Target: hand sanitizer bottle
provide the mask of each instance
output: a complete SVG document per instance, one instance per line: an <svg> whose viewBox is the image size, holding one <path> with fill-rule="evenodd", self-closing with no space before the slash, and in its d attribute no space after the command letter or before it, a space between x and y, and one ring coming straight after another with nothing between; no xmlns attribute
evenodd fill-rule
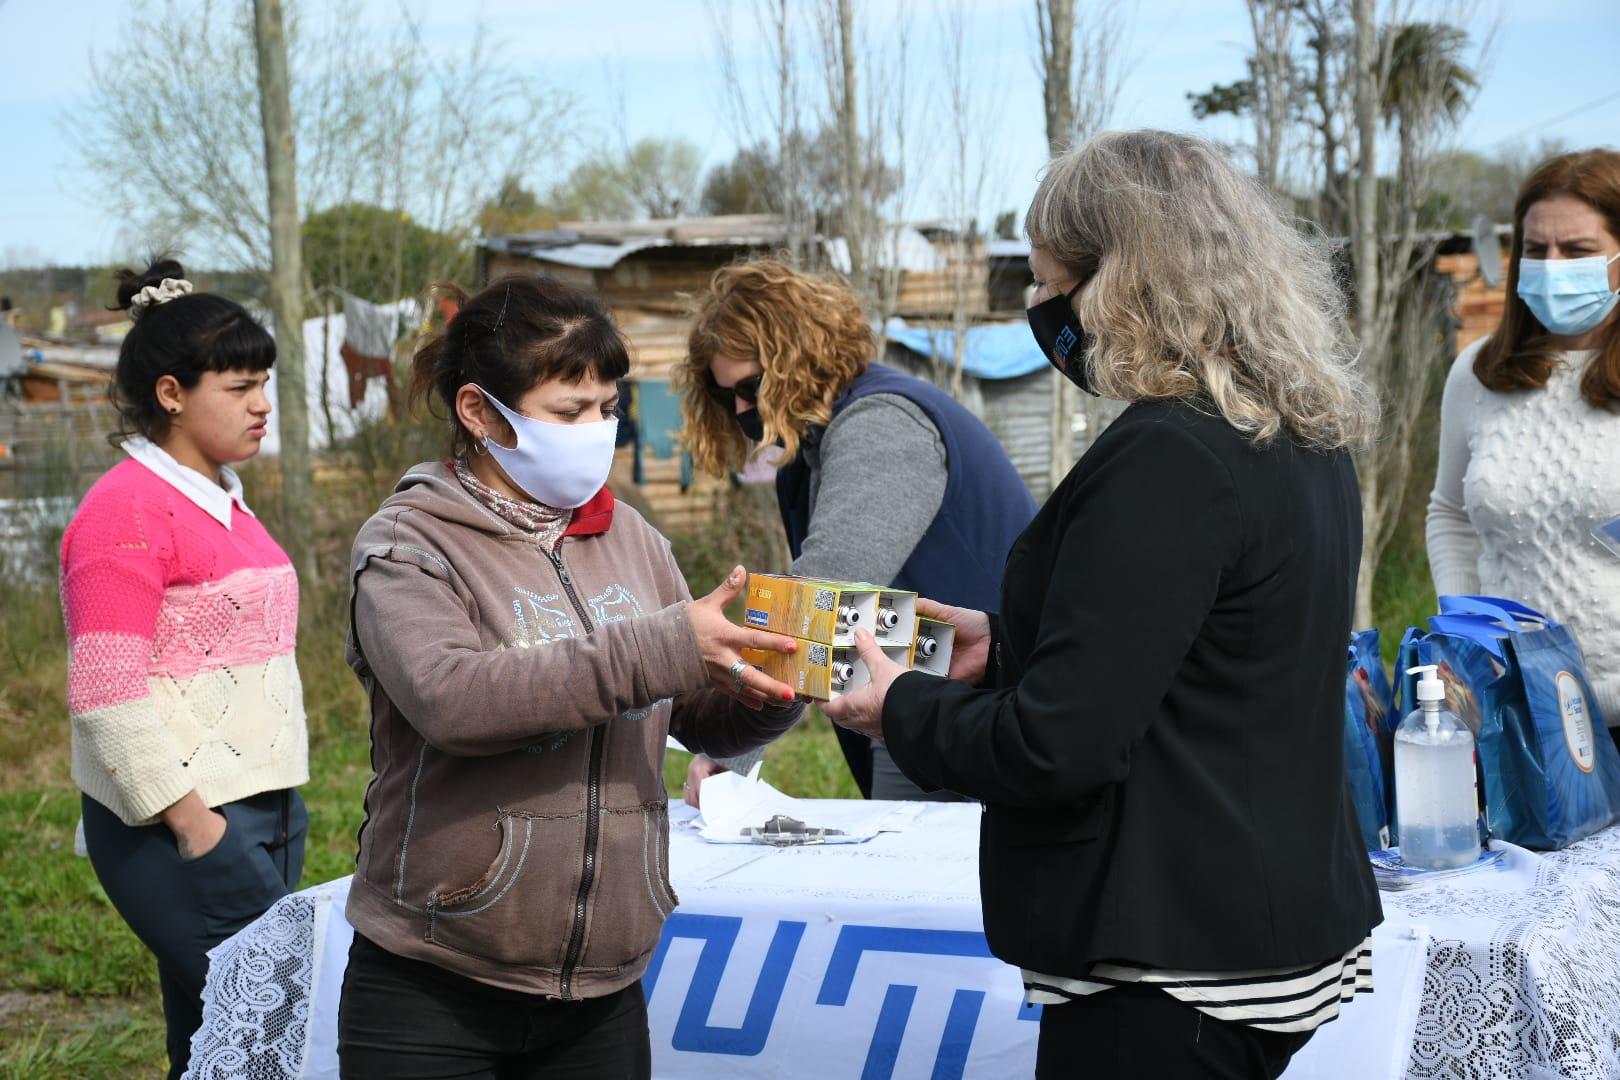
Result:
<svg viewBox="0 0 1620 1080"><path fill-rule="evenodd" d="M1434 665L1411 668L1408 673L1419 675L1415 693L1419 707L1404 719L1394 736L1395 773L1400 850L1404 864L1420 869L1437 870L1464 867L1474 862L1480 854L1473 735L1444 705L1445 689Z"/></svg>

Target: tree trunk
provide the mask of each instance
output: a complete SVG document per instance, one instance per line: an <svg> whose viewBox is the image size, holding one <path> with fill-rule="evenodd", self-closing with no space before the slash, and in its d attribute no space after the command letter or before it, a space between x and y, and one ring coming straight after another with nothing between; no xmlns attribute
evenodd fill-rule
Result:
<svg viewBox="0 0 1620 1080"><path fill-rule="evenodd" d="M1357 128L1358 157L1356 179L1357 216L1353 251L1356 287L1356 318L1361 332L1372 325L1378 300L1377 240L1378 236L1378 198L1376 160L1377 129L1380 106L1375 69L1378 43L1373 17L1373 0L1353 0L1355 40L1355 113Z"/></svg>
<svg viewBox="0 0 1620 1080"><path fill-rule="evenodd" d="M1356 576L1356 621L1350 630L1369 630L1374 624L1372 620L1372 573L1366 568L1379 566L1379 535L1383 528L1374 528L1378 521L1362 520L1361 549L1361 575ZM1362 505L1368 508L1372 501L1362 494Z"/></svg>
<svg viewBox="0 0 1620 1080"><path fill-rule="evenodd" d="M776 130L784 222L790 256L799 268L814 267L815 261L811 255L814 227L808 222L802 199L802 186L799 167L798 104L795 95L793 57L790 30L790 17L787 0L779 0L773 12L778 70Z"/></svg>
<svg viewBox="0 0 1620 1080"><path fill-rule="evenodd" d="M854 31L854 0L837 0L839 27L840 92L838 104L838 119L843 158L842 169L844 228L849 255L851 287L864 304L871 304L873 299L867 286L866 245L870 240L864 207L864 193L860 186L861 160L859 131L857 121L857 79Z"/></svg>
<svg viewBox="0 0 1620 1080"><path fill-rule="evenodd" d="M1073 75L1074 0L1037 0L1037 29L1040 41L1046 128L1050 156L1056 156L1068 147L1074 132L1074 105L1071 88Z"/></svg>
<svg viewBox="0 0 1620 1080"><path fill-rule="evenodd" d="M1046 131L1050 155L1055 157L1068 148L1074 134L1073 66L1074 0L1037 0L1036 19L1043 79ZM1073 422L1075 410L1075 390L1062 375L1054 375L1050 415L1051 447L1047 480L1047 492L1055 489L1073 465Z"/></svg>
<svg viewBox="0 0 1620 1080"><path fill-rule="evenodd" d="M1354 108L1357 130L1353 250L1356 328L1363 345L1363 363L1372 365L1368 373L1375 376L1381 367L1383 345L1376 330L1379 323L1378 200L1376 161L1377 129L1380 105L1374 64L1379 47L1374 18L1374 0L1352 0L1355 72ZM1364 537L1362 560L1357 588L1357 626L1370 626L1372 585L1379 561L1379 525L1377 455L1362 462L1361 479ZM1369 380L1376 389L1382 386L1376 377Z"/></svg>
<svg viewBox="0 0 1620 1080"><path fill-rule="evenodd" d="M298 576L307 585L316 581L308 436L308 408L302 323L302 268L295 174L295 152L283 10L281 0L254 0L255 28L268 191L271 240L270 298L278 344L279 426L286 522L282 541L288 545Z"/></svg>
<svg viewBox="0 0 1620 1080"><path fill-rule="evenodd" d="M1294 98L1292 59L1294 6L1274 0L1248 0L1247 7L1255 46L1252 81L1254 92L1252 111L1256 137L1255 154L1258 179L1270 190L1278 191L1285 137Z"/></svg>

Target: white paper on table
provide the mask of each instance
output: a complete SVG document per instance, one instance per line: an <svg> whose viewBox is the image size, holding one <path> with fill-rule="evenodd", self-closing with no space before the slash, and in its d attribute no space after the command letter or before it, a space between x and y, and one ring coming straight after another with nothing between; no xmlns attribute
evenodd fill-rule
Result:
<svg viewBox="0 0 1620 1080"><path fill-rule="evenodd" d="M758 778L759 764L746 777L725 770L705 778L700 788L701 820L700 836L709 843L742 844L757 843L742 830L761 827L779 813L801 821L810 829L838 829L840 834L825 836L825 843L861 843L886 830L897 831L902 819L893 804L840 803L831 805L821 800L796 800Z"/></svg>

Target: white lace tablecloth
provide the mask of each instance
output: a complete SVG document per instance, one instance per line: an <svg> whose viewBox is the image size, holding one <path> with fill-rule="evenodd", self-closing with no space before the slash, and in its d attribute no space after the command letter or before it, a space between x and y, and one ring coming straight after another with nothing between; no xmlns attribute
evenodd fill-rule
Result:
<svg viewBox="0 0 1620 1080"><path fill-rule="evenodd" d="M1620 829L1617 825L1557 852L1539 854L1498 843L1508 853L1501 872L1384 897L1387 917L1429 926L1430 936L1422 999L1406 1076L1413 1078L1576 1078L1590 1080L1620 1077Z"/></svg>
<svg viewBox="0 0 1620 1080"><path fill-rule="evenodd" d="M670 864L681 902L647 977L656 1076L1008 1076L1033 1074L1035 1025L1020 1005L1017 973L986 955L977 906L977 807L931 804L908 830L853 847L782 849L705 845L685 824L691 812L676 804ZM1502 868L1444 885L1384 896L1387 922L1375 932L1375 994L1356 999L1298 1055L1285 1078L1620 1078L1620 834L1618 827L1557 853L1542 855L1507 846ZM336 1009L351 932L342 916L349 883L342 878L284 898L260 920L214 950L189 1076L202 1080L336 1077Z"/></svg>

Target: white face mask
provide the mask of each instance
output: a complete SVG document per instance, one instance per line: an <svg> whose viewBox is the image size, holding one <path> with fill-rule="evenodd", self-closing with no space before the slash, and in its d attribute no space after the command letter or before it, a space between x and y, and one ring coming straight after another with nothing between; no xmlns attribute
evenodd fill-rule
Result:
<svg viewBox="0 0 1620 1080"><path fill-rule="evenodd" d="M536 501L558 509L575 509L590 500L604 486L612 466L618 419L576 424L552 423L527 417L512 411L477 384L472 384L506 419L516 435L516 448L507 449L485 436L480 443L519 488Z"/></svg>

